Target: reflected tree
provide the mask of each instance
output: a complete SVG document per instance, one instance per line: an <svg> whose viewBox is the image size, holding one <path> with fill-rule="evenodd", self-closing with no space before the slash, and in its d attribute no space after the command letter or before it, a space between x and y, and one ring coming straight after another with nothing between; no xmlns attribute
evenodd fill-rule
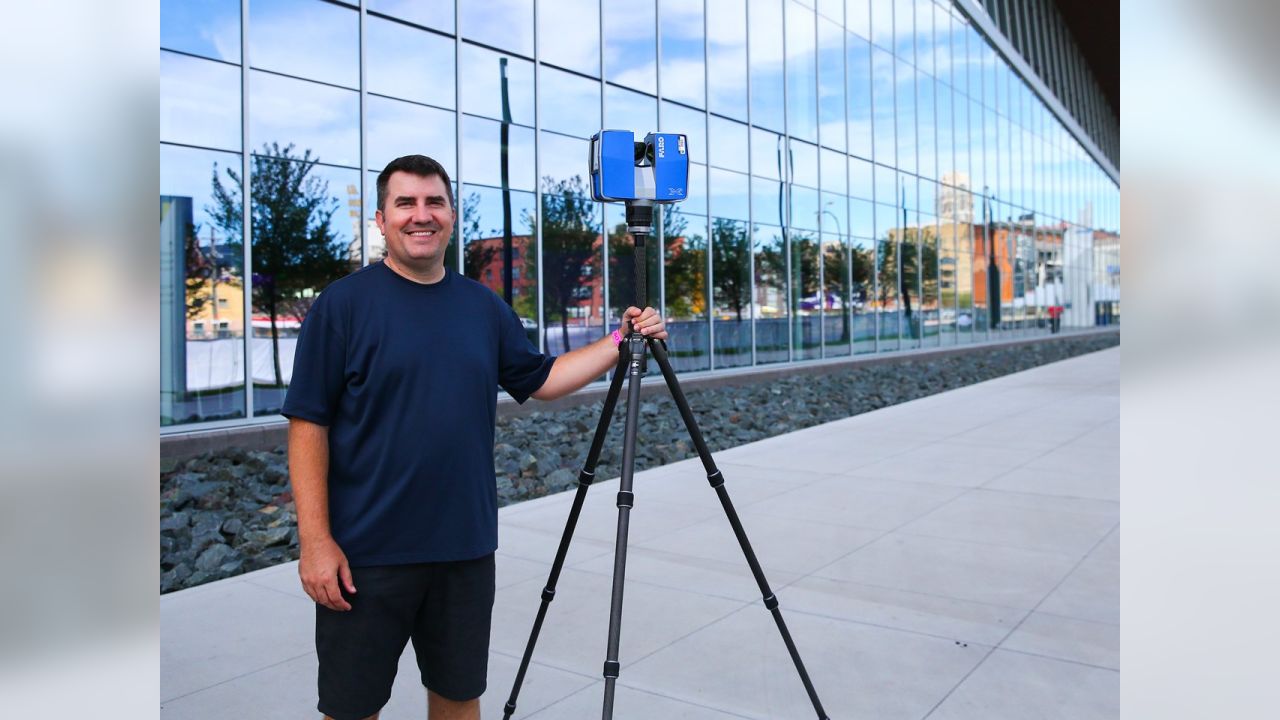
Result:
<svg viewBox="0 0 1280 720"><path fill-rule="evenodd" d="M701 233L689 233L687 219L678 208L664 208L664 241L666 248L667 267L666 276L667 315L678 318L690 318L706 315L706 257L705 238Z"/></svg>
<svg viewBox="0 0 1280 720"><path fill-rule="evenodd" d="M489 239L482 237L480 212L479 208L480 198L479 193L471 192L466 195L462 204L463 211L461 219L461 242L463 246L463 260L464 276L476 281L480 281L485 270L503 250L496 243L484 242Z"/></svg>
<svg viewBox="0 0 1280 720"><path fill-rule="evenodd" d="M715 218L713 222L711 248L715 282L715 304L732 309L738 321L743 321L743 310L750 307L751 280L750 273L750 241L745 226L741 223L722 218Z"/></svg>
<svg viewBox="0 0 1280 720"><path fill-rule="evenodd" d="M279 318L287 314L303 320L312 301L312 291L322 289L349 271L343 247L331 229L330 222L339 205L338 200L330 195L327 182L311 172L319 161L308 149L297 155L292 144L282 147L272 142L252 157L253 200L251 213L253 273L253 306L265 311L269 317L275 385L284 386L279 349ZM237 255L243 246L241 222L243 204L242 179L234 168L225 168L226 182L221 178L215 163L212 175L214 205L205 209L227 236L229 249Z"/></svg>
<svg viewBox="0 0 1280 720"><path fill-rule="evenodd" d="M842 318L842 331L840 341L847 342L850 334L850 291L848 250L841 242L825 244L823 258L824 277L827 293L831 294L833 290L839 299ZM823 302L825 307L826 298L824 297Z"/></svg>
<svg viewBox="0 0 1280 720"><path fill-rule="evenodd" d="M542 296L546 321L559 320L564 348L569 349L568 319L570 307L576 305L581 298L584 285L589 292L588 278L594 274L594 245L599 232L596 223L596 207L581 176L559 181L544 176L542 184Z"/></svg>

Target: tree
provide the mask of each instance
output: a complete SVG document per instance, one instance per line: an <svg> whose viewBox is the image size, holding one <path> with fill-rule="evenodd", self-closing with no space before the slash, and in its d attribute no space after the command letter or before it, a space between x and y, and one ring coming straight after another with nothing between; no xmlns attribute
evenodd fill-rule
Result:
<svg viewBox="0 0 1280 720"><path fill-rule="evenodd" d="M342 246L330 228L330 222L340 203L329 194L327 182L311 173L319 161L308 149L296 156L292 143L282 148L276 143L264 144L261 154L253 154L251 171L253 194L251 216L254 308L263 308L269 317L275 380L277 386L284 386L280 363L278 318L286 311L302 321L311 302L311 291L322 289L349 270ZM216 163L212 175L214 205L205 209L228 237L228 247L234 253L243 251L242 223L243 179L233 168L225 168L227 184L220 179Z"/></svg>
<svg viewBox="0 0 1280 720"><path fill-rule="evenodd" d="M580 299L585 277L594 274L594 245L599 233L596 223L596 208L581 177L576 175L571 179L557 181L550 177L543 178L542 209L542 295L546 320L559 318L564 349L569 350L568 322L569 308Z"/></svg>
<svg viewBox="0 0 1280 720"><path fill-rule="evenodd" d="M751 280L750 273L750 239L744 224L723 218L715 218L713 222L711 248L715 282L714 294L716 304L731 309L739 322L743 320L743 310L750 305Z"/></svg>
<svg viewBox="0 0 1280 720"><path fill-rule="evenodd" d="M835 294L839 298L842 318L842 327L841 342L847 342L850 334L850 288L848 255L849 251L842 242L828 243L824 246L823 261L825 288L825 295ZM822 300L825 308L826 297Z"/></svg>
<svg viewBox="0 0 1280 720"><path fill-rule="evenodd" d="M666 263L667 267L665 288L668 315L678 318L704 316L706 309L706 252L704 236L697 233L689 234L687 219L679 208L663 209L664 231L664 243L666 247Z"/></svg>
<svg viewBox="0 0 1280 720"><path fill-rule="evenodd" d="M472 192L467 194L462 204L463 210L461 221L460 241L463 245L464 275L472 280L481 281L483 273L497 255L501 254L501 248L492 243L485 242L481 232L479 208L480 197L478 193Z"/></svg>
<svg viewBox="0 0 1280 720"><path fill-rule="evenodd" d="M186 228L185 247L185 283L186 317L189 320L199 317L206 307L211 304L212 297L207 291L210 278L214 277L215 266L200 248L198 242L199 225L189 223Z"/></svg>

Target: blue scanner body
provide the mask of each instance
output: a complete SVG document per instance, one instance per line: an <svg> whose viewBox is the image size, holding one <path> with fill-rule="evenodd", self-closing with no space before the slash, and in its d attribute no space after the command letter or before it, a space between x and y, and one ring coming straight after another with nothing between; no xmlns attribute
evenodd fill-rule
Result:
<svg viewBox="0 0 1280 720"><path fill-rule="evenodd" d="M591 138L589 163L593 200L608 202L623 202L631 200L647 200L657 203L672 203L682 201L687 198L688 164L687 140L685 135L672 133L649 133L642 143L636 143L632 132L623 130L603 130Z"/></svg>

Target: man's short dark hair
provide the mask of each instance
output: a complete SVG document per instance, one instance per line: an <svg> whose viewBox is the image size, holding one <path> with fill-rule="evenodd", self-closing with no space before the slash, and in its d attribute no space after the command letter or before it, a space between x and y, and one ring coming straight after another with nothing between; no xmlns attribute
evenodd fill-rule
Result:
<svg viewBox="0 0 1280 720"><path fill-rule="evenodd" d="M444 167L432 158L418 154L400 157L390 162L379 174L376 181L377 205L378 210L384 210L389 179L396 172L405 172L422 178L439 177L443 181L451 208L456 208L452 186L450 178Z"/></svg>

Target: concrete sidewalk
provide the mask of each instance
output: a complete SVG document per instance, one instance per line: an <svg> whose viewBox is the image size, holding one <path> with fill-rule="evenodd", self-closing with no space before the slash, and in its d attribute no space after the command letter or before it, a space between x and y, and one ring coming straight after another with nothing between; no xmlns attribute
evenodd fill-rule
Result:
<svg viewBox="0 0 1280 720"><path fill-rule="evenodd" d="M1119 718L1119 351L1118 347L716 454L736 506L827 712L832 718L921 719ZM615 717L635 719L814 718L814 711L697 459L636 474ZM298 585L296 562L161 597L163 718L316 718L312 604ZM519 701L516 718L575 720L600 716L616 517L616 480L592 487ZM565 493L502 509L489 689L483 699L484 719L500 719L574 493ZM425 702L411 648L404 658L384 720L425 717Z"/></svg>

